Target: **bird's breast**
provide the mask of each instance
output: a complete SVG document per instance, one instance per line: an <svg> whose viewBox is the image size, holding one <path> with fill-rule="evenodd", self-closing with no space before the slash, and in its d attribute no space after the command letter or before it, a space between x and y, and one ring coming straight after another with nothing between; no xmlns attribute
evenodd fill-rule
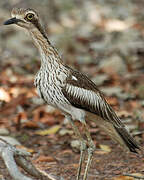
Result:
<svg viewBox="0 0 144 180"><path fill-rule="evenodd" d="M39 96L46 102L50 105L57 107L59 102L61 102L65 100L64 96L62 92L62 88L64 85L65 80L66 76L65 73L59 72L54 71L56 72L41 71L41 70L36 74L35 78L34 83L37 89L38 93Z"/></svg>

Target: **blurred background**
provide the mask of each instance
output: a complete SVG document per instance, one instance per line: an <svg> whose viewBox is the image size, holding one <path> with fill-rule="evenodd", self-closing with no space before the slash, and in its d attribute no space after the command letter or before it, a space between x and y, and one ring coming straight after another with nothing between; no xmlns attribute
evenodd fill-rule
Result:
<svg viewBox="0 0 144 180"><path fill-rule="evenodd" d="M10 17L10 13L13 7L33 8L39 13L42 20L42 23L45 27L50 41L56 47L64 62L86 74L96 83L98 87L106 96L107 101L111 104L131 132L141 144L144 138L144 134L143 130L144 126L144 55L144 2L136 0L119 1L115 0L42 0L1 0L0 3L0 134L5 135L12 136L28 148L31 148L35 153L40 151L43 157L49 156L49 152L62 152L65 150L69 151L70 155L62 161L70 162L70 156L72 164L75 156L74 152L77 147L77 142L68 122L59 111L44 104L38 97L33 83L33 79L40 66L40 59L38 51L34 46L28 33L19 28L14 25L10 26L3 26L3 22ZM110 154L111 148L114 145L110 139L93 124L89 123L92 134L95 139L96 146L102 150L108 148ZM132 171L136 160L131 161ZM113 156L107 154L108 161ZM101 171L104 166L100 160L101 166ZM73 173L74 169L66 173ZM51 150L44 145L48 144ZM49 161L55 162L54 158ZM116 158L114 152L113 159ZM105 146L101 146L104 142ZM70 150L72 146L73 151ZM103 174L103 178L106 176Z"/></svg>

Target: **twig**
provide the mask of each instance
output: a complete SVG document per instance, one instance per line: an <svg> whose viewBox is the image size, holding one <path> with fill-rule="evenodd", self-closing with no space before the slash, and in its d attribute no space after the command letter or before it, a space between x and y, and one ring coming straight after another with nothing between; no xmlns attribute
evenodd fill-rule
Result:
<svg viewBox="0 0 144 180"><path fill-rule="evenodd" d="M17 149L8 143L4 140L0 138L0 155L2 158L7 168L9 173L14 180L32 180L32 178L26 176L19 171L18 165L32 176L39 178L41 180L56 180L55 178L48 174L38 169L32 164L30 160L28 160L28 156L32 155L30 153L25 151L26 150L18 149Z"/></svg>
<svg viewBox="0 0 144 180"><path fill-rule="evenodd" d="M144 176L138 176L130 174L122 174L125 176L134 177L132 178L140 179L144 179Z"/></svg>
<svg viewBox="0 0 144 180"><path fill-rule="evenodd" d="M17 154L17 149L16 149L12 146L7 143L7 142L2 139L0 139L0 154L2 158L3 159L6 166L9 172L9 173L14 180L32 180L32 179L22 174L19 170L15 162L14 158L14 154Z"/></svg>

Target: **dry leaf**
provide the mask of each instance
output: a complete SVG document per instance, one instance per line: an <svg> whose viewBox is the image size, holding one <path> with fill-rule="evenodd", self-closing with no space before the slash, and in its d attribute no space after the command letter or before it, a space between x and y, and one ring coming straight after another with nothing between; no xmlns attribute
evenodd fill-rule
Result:
<svg viewBox="0 0 144 180"><path fill-rule="evenodd" d="M19 149L22 149L28 152L33 153L36 151L33 149L31 149L21 145L20 145L15 146Z"/></svg>
<svg viewBox="0 0 144 180"><path fill-rule="evenodd" d="M39 128L39 126L37 122L32 121L28 121L24 123L23 126L23 127L35 129L35 128Z"/></svg>
<svg viewBox="0 0 144 180"><path fill-rule="evenodd" d="M122 111L118 111L117 114L118 116L123 117L131 117L132 116L132 112L129 112L125 110L120 110Z"/></svg>
<svg viewBox="0 0 144 180"><path fill-rule="evenodd" d="M44 117L40 118L40 122L48 125L51 126L55 124L56 124L57 120L54 115L50 114L48 114L44 113Z"/></svg>
<svg viewBox="0 0 144 180"><path fill-rule="evenodd" d="M52 162L56 160L52 157L50 156L48 156L40 155L42 156L38 157L38 159L36 159L36 162Z"/></svg>
<svg viewBox="0 0 144 180"><path fill-rule="evenodd" d="M100 144L99 146L101 150L108 152L111 152L111 148L110 147L106 145Z"/></svg>
<svg viewBox="0 0 144 180"><path fill-rule="evenodd" d="M9 93L4 89L2 88L0 88L0 100L8 102L11 100Z"/></svg>
<svg viewBox="0 0 144 180"><path fill-rule="evenodd" d="M113 97L106 97L108 103L113 106L116 105L118 105L118 101L117 98Z"/></svg>
<svg viewBox="0 0 144 180"><path fill-rule="evenodd" d="M0 112L7 115L11 114L15 112L15 109L17 105L23 105L26 101L27 100L25 94L22 94L17 97L18 98L13 98L10 102L6 103L4 107L0 108Z"/></svg>
<svg viewBox="0 0 144 180"><path fill-rule="evenodd" d="M133 177L125 176L117 176L119 177L114 177L113 180L134 180L134 178Z"/></svg>
<svg viewBox="0 0 144 180"><path fill-rule="evenodd" d="M43 136L48 135L56 134L56 132L62 127L60 125L56 125L48 129L37 131L35 134Z"/></svg>

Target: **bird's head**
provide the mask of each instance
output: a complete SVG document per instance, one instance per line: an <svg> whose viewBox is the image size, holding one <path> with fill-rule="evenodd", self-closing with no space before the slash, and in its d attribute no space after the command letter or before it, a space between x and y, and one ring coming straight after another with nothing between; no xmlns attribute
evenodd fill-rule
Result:
<svg viewBox="0 0 144 180"><path fill-rule="evenodd" d="M31 29L36 26L39 26L39 18L37 12L32 9L15 8L14 8L11 13L12 18L7 20L7 21L4 22L4 26L5 25L15 24L19 26L27 29Z"/></svg>
<svg viewBox="0 0 144 180"><path fill-rule="evenodd" d="M4 22L4 25L16 24L18 26L22 27L30 32L31 36L34 41L34 42L38 48L46 50L46 48L44 48L48 45L49 46L51 44L48 39L47 35L44 28L43 27L40 22L40 19L36 11L32 9L28 8L29 9L19 8L13 8L11 14L11 18Z"/></svg>

